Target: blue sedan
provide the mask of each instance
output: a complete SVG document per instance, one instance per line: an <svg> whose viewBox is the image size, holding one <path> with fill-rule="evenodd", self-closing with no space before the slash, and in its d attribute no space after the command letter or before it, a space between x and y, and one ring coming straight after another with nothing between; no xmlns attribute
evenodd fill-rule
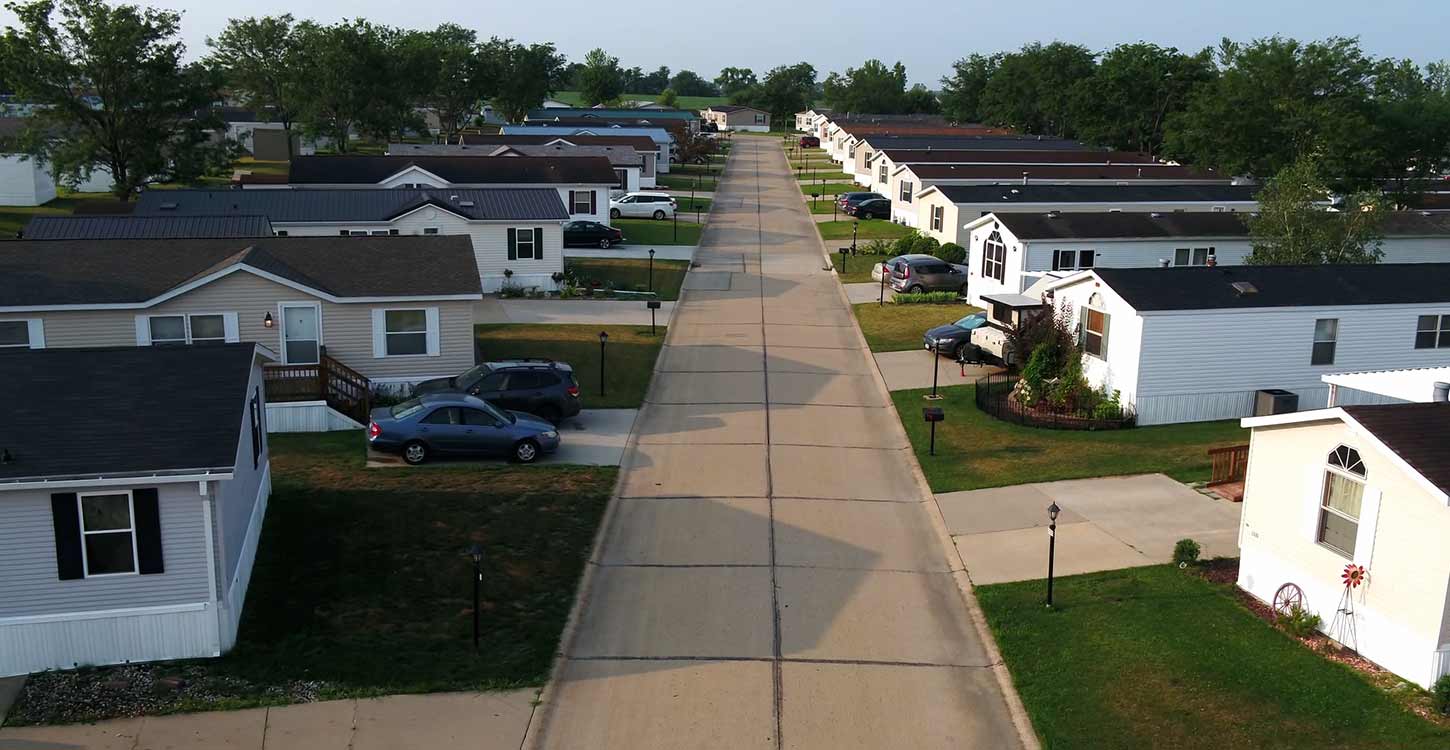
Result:
<svg viewBox="0 0 1450 750"><path fill-rule="evenodd" d="M932 328L925 332L923 339L924 348L957 359L963 359L962 354L969 352L968 347L973 346L971 341L972 331L987 325L986 313L978 312L966 316L952 323Z"/></svg>
<svg viewBox="0 0 1450 750"><path fill-rule="evenodd" d="M372 409L368 433L369 446L376 450L399 453L408 464L418 465L435 456L503 456L522 463L533 463L541 455L554 453L559 445L559 436L554 425L528 414L501 410L477 397L456 393L431 393L391 406Z"/></svg>

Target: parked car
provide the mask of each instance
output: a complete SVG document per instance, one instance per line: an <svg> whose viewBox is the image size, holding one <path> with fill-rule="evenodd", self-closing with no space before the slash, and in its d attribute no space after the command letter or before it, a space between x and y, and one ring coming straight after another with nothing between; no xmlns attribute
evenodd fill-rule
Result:
<svg viewBox="0 0 1450 750"><path fill-rule="evenodd" d="M861 201L852 206L848 206L845 210L846 213L859 219L889 219L891 215L891 200L883 198L875 198Z"/></svg>
<svg viewBox="0 0 1450 750"><path fill-rule="evenodd" d="M676 200L668 194L660 192L632 192L618 198L610 198L610 218L633 217L644 217L662 220L673 216L676 209Z"/></svg>
<svg viewBox="0 0 1450 750"><path fill-rule="evenodd" d="M559 435L554 426L529 414L501 410L479 398L461 393L428 393L393 406L372 409L368 432L368 444L375 450L399 453L408 464L421 464L436 456L456 456L479 455L504 456L522 463L533 463L539 456L555 452L559 445Z"/></svg>
<svg viewBox="0 0 1450 750"><path fill-rule="evenodd" d="M414 395L450 392L479 397L501 408L528 413L554 423L578 414L581 410L580 393L571 365L546 359L523 358L480 363L457 376L424 381L415 386Z"/></svg>
<svg viewBox="0 0 1450 750"><path fill-rule="evenodd" d="M971 340L972 332L987 325L987 317L985 312L975 312L952 323L934 327L925 332L923 338L924 348L957 359L981 361L982 357L979 351L974 353L972 347L980 350L980 346Z"/></svg>
<svg viewBox="0 0 1450 750"><path fill-rule="evenodd" d="M967 288L968 268L963 265L950 264L933 256L921 254L910 254L896 259L892 266L891 278L888 283L894 291L913 293L919 292L946 291L965 293Z"/></svg>
<svg viewBox="0 0 1450 750"><path fill-rule="evenodd" d="M565 247L588 246L595 246L605 249L624 242L624 236L621 230L607 226L598 222L585 220L578 220L565 223L563 227L563 242Z"/></svg>
<svg viewBox="0 0 1450 750"><path fill-rule="evenodd" d="M885 199L885 197L875 192L847 192L839 195L838 200L838 206L842 212L850 214L856 205L868 200Z"/></svg>
<svg viewBox="0 0 1450 750"><path fill-rule="evenodd" d="M803 148L818 148L820 145L820 141L818 137L814 136L801 136L798 141L798 145Z"/></svg>
<svg viewBox="0 0 1450 750"><path fill-rule="evenodd" d="M904 256L896 256L874 265L872 269L872 281L881 283L883 275L889 274L889 269L899 260Z"/></svg>

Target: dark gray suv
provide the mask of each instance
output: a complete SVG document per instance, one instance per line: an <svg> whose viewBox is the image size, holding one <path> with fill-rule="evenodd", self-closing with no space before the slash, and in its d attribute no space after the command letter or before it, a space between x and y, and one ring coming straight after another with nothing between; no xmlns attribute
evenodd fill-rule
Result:
<svg viewBox="0 0 1450 750"><path fill-rule="evenodd" d="M462 393L478 397L504 409L535 415L556 424L562 420L576 415L581 411L580 393L572 366L546 359L521 358L481 363L457 376L424 381L414 388L415 395L434 393Z"/></svg>
<svg viewBox="0 0 1450 750"><path fill-rule="evenodd" d="M921 254L909 254L895 259L891 271L890 286L894 291L911 293L918 292L948 291L965 294L967 290L968 266L948 263L933 256Z"/></svg>

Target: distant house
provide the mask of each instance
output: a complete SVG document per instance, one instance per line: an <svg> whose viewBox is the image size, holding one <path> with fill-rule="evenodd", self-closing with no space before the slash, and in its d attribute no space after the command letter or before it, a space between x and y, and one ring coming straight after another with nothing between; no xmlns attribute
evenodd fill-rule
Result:
<svg viewBox="0 0 1450 750"><path fill-rule="evenodd" d="M552 287L554 274L563 272L561 224L571 218L555 190L546 187L493 189L429 189L185 190L144 191L137 199L134 218L169 218L176 221L221 215L266 216L277 236L397 236L466 235L471 243L477 265L476 272L484 291L497 291L508 281L527 287ZM571 191L570 198L583 210L594 208L584 191ZM608 211L603 191L586 191L605 201L602 210ZM520 248L519 236L529 237Z"/></svg>
<svg viewBox="0 0 1450 750"><path fill-rule="evenodd" d="M870 179L866 186L885 195L893 189L893 176L903 167L910 165L972 165L998 167L1007 172L1017 173L1002 182L1020 182L1021 173L1041 168L1095 166L1130 166L1151 168L1172 167L1141 153L1095 149L1069 150L1054 148L1035 149L1031 148L956 148L933 147L925 149L908 149L886 148L872 151L863 164ZM1020 143L1027 145L1040 143L1028 140ZM854 168L854 159L847 164ZM858 152L864 146L856 145Z"/></svg>
<svg viewBox="0 0 1450 750"><path fill-rule="evenodd" d="M0 676L92 665L219 656L234 645L271 487L262 366L276 356L260 345L241 343L200 347L90 348L0 351L0 380L16 393L44 394L42 399L8 399L0 411L5 430L0 439L0 571Z"/></svg>
<svg viewBox="0 0 1450 750"><path fill-rule="evenodd" d="M849 137L842 171L853 174L854 181L869 188L879 180L879 168L872 162L877 152L888 149L897 152L929 152L937 150L1030 152L1047 151L1064 151L1083 152L1093 150L1088 146L1076 141L1027 135L963 133L940 136L887 133L869 133Z"/></svg>
<svg viewBox="0 0 1450 750"><path fill-rule="evenodd" d="M299 157L291 162L288 181L291 188L314 190L319 189L400 188L423 189L525 189L548 188L555 190L572 219L595 221L609 225L608 196L619 178L606 157L520 157L504 159L482 159L458 156L405 156L325 156Z"/></svg>
<svg viewBox="0 0 1450 750"><path fill-rule="evenodd" d="M953 242L966 247L971 240L972 222L988 214L1068 212L1079 213L1104 212L1251 212L1257 210L1257 187L1244 185L1196 185L1141 183L1125 185L1070 185L1037 183L1028 185L933 185L917 192L913 200L917 214L915 227L942 243Z"/></svg>
<svg viewBox="0 0 1450 750"><path fill-rule="evenodd" d="M1400 403L1420 403L1446 400L1445 392L1450 383L1450 366L1444 366L1325 374L1321 379L1329 386L1328 406ZM1417 343L1429 346L1432 342L1438 347L1450 348L1450 319L1432 318L1428 316L1417 324Z"/></svg>
<svg viewBox="0 0 1450 750"><path fill-rule="evenodd" d="M1382 368L1450 366L1450 336L1443 345L1424 328L1450 318L1450 263L1412 264L1142 268L1096 268L1041 286L1043 301L1070 312L1082 346L1084 373L1092 385L1120 391L1123 403L1132 406L1143 425L1239 418L1257 413L1261 391L1284 391L1300 410L1326 407L1329 389L1320 377L1326 373ZM1271 393L1265 395L1280 408L1293 408Z"/></svg>
<svg viewBox="0 0 1450 750"><path fill-rule="evenodd" d="M1024 292L1040 281L1058 279L1095 267L1128 267L1244 265L1253 249L1247 226L1240 216L1227 213L1199 212L1121 212L991 213L966 224L970 296L976 305L982 295ZM1382 226L1385 236L1381 246L1384 263L1450 263L1450 217L1404 212L1387 213ZM928 229L935 234L944 230L944 209L928 216Z"/></svg>
<svg viewBox="0 0 1450 750"><path fill-rule="evenodd" d="M57 185L46 162L20 152L16 147L16 141L29 123L29 119L25 117L0 117L0 206L41 206L57 197ZM83 192L105 192L111 190L113 181L108 170L97 167L90 177L76 186L76 190Z"/></svg>
<svg viewBox="0 0 1450 750"><path fill-rule="evenodd" d="M628 127L600 123L593 125L523 124L504 125L501 129L503 135L521 135L534 137L547 136L571 139L576 136L648 137L656 144L658 151L656 170L661 174L669 173L671 160L676 151L676 139L667 128L642 126ZM473 143L471 139L464 143Z"/></svg>
<svg viewBox="0 0 1450 750"><path fill-rule="evenodd" d="M663 152L668 163L668 151L663 151L649 136L601 135L573 135L569 136L517 134L484 134L466 133L459 136L456 144L470 148L485 146L519 146L524 145L537 146L550 145L605 146L614 149L633 149L641 162L640 184L642 188L655 188L659 161ZM495 148L485 149L491 152Z"/></svg>
<svg viewBox="0 0 1450 750"><path fill-rule="evenodd" d="M799 112L794 114L795 128L796 131L809 133L815 124L816 118L819 116L829 115L830 110L826 108L813 108L803 112Z"/></svg>
<svg viewBox="0 0 1450 750"><path fill-rule="evenodd" d="M364 420L372 390L395 389L429 378L454 375L474 365L473 305L482 298L474 247L460 236L350 237L25 241L0 243L0 340L15 348L59 348L113 346L201 347L219 343L256 342L278 353L278 364L266 368L269 422L278 431L355 427ZM536 237L519 237L518 252Z"/></svg>
<svg viewBox="0 0 1450 750"><path fill-rule="evenodd" d="M22 231L23 239L40 240L177 239L225 238L232 237L271 237L275 233L266 216L241 214L230 215L148 216L130 214L122 215L34 216Z"/></svg>
<svg viewBox="0 0 1450 750"><path fill-rule="evenodd" d="M489 148L458 144L417 144L395 143L388 146L388 156L416 155L433 156L515 157L551 157L560 158L583 157L602 157L608 159L615 172L616 180L612 193L636 191L641 188L645 160L653 166L654 159L644 159L633 147L621 145L580 145L563 142L545 144L497 144ZM650 173L650 186L654 187L654 174Z"/></svg>
<svg viewBox="0 0 1450 750"><path fill-rule="evenodd" d="M581 120L608 121L613 120L638 122L642 120L657 124L676 122L680 124L690 133L699 133L700 117L695 111L670 108L654 108L642 110L636 108L576 107L546 107L530 111L524 118L526 123L538 121Z"/></svg>
<svg viewBox="0 0 1450 750"><path fill-rule="evenodd" d="M1238 585L1262 601L1288 608L1290 601L1321 618L1321 631L1399 676L1426 689L1450 670L1450 511L1450 405L1440 402L1350 406L1245 419L1242 425L1252 430L1239 541L1241 552ZM1349 564L1365 568L1364 584L1347 592L1341 576Z"/></svg>
<svg viewBox="0 0 1450 750"><path fill-rule="evenodd" d="M770 112L742 105L715 105L700 111L704 121L714 124L719 131L728 131L769 132L771 124Z"/></svg>

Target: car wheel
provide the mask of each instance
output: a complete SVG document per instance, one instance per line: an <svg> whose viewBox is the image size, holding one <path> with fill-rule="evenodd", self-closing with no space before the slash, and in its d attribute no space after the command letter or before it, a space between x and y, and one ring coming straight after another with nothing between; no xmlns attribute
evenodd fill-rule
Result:
<svg viewBox="0 0 1450 750"><path fill-rule="evenodd" d="M917 284L909 287L907 291L912 294L919 294L925 291L923 285Z"/></svg>
<svg viewBox="0 0 1450 750"><path fill-rule="evenodd" d="M963 355L970 343L965 341L956 345L951 352L951 358L958 361L962 360Z"/></svg>
<svg viewBox="0 0 1450 750"><path fill-rule="evenodd" d="M540 454L540 449L538 444L531 439L527 439L515 444L513 452L513 456L518 462L527 464L535 462L538 458Z"/></svg>
<svg viewBox="0 0 1450 750"><path fill-rule="evenodd" d="M604 238L599 241L599 247L602 249L608 249L612 246L612 242L609 238Z"/></svg>
<svg viewBox="0 0 1450 750"><path fill-rule="evenodd" d="M402 455L405 462L411 465L420 465L427 461L429 452L427 446L420 441L410 441L403 446L402 451Z"/></svg>
<svg viewBox="0 0 1450 750"><path fill-rule="evenodd" d="M616 208L611 208L609 214L612 219L616 219L621 218L622 215L620 210Z"/></svg>
<svg viewBox="0 0 1450 750"><path fill-rule="evenodd" d="M665 219L666 215L664 211L660 210L656 210L653 214L653 219L657 220L661 220Z"/></svg>

